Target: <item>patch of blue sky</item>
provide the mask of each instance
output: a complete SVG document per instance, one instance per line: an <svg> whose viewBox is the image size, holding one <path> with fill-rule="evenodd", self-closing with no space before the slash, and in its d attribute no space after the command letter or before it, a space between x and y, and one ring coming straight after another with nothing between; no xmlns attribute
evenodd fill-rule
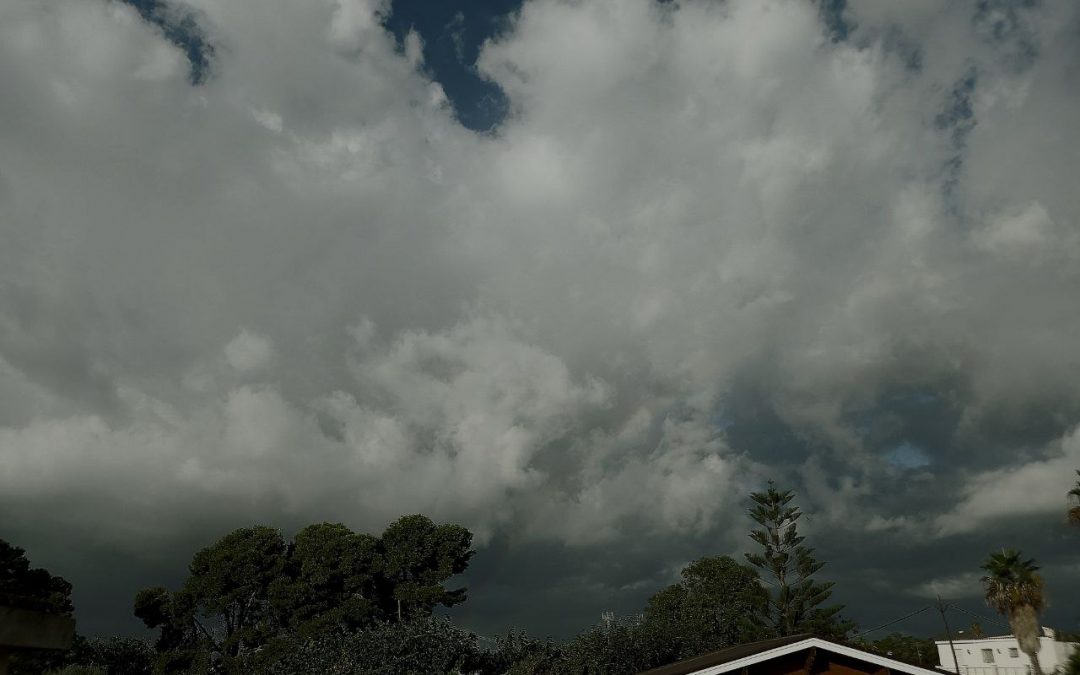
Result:
<svg viewBox="0 0 1080 675"><path fill-rule="evenodd" d="M422 39L425 70L428 76L439 83L453 106L456 117L465 127L478 131L491 131L504 120L509 110L508 100L498 85L484 78L476 67L476 59L485 41L496 37L508 27L515 12L521 7L523 0L393 0L384 25L402 45L409 31L415 31ZM123 0L138 10L143 19L158 26L169 40L184 50L191 65L191 82L199 85L211 75L214 47L206 38L195 13L182 4L163 0ZM837 41L846 40L852 28L845 19L846 0L818 0L820 14L830 36Z"/></svg>
<svg viewBox="0 0 1080 675"><path fill-rule="evenodd" d="M409 31L414 31L422 38L425 69L429 77L440 84L452 104L458 119L464 126L477 131L488 131L498 126L508 113L508 102L502 90L494 83L482 77L475 65L480 49L486 40L496 37L508 27L511 17L521 6L522 0L441 0L435 3L428 0L394 0L385 25L402 44Z"/></svg>
<svg viewBox="0 0 1080 675"><path fill-rule="evenodd" d="M886 461L897 467L907 469L916 469L925 467L933 463L928 453L921 447L908 441L904 441L896 446L885 455Z"/></svg>
<svg viewBox="0 0 1080 675"><path fill-rule="evenodd" d="M185 52L191 67L191 80L193 84L199 84L206 80L211 71L214 47L206 38L196 12L186 5L158 0L123 0L136 9L144 20L159 27L166 38Z"/></svg>

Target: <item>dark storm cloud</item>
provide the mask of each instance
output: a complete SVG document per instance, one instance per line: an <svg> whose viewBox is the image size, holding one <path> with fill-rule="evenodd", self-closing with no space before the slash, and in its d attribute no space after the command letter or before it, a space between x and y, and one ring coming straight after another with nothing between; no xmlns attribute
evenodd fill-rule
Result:
<svg viewBox="0 0 1080 675"><path fill-rule="evenodd" d="M942 588L972 597L979 556L1010 541L1045 562L1051 595L1074 593L1075 548L1055 526L1080 453L1080 363L1076 356L1080 199L1075 189L1079 12L1074 3L686 2L532 0L492 39L461 50L466 67L510 102L496 133L473 133L424 58L433 49L376 0L154 3L136 8L102 0L0 3L0 425L0 502L5 532L44 564L90 590L101 566L118 570L106 591L79 590L80 618L91 632L121 625L130 593L148 578L177 579L192 549L235 527L263 521L290 530L310 521L337 520L373 533L402 512L464 522L479 535L467 620L485 629L510 622L565 636L607 609L630 610L692 558L745 547L745 494L772 476L799 489L809 529L855 618L869 624ZM445 30L472 36L468 15ZM212 67L204 78L192 48Z"/></svg>

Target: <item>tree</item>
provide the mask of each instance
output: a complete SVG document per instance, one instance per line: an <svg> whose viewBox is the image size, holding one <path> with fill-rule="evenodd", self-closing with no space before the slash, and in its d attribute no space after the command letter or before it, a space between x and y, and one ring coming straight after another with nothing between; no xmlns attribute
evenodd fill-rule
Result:
<svg viewBox="0 0 1080 675"><path fill-rule="evenodd" d="M458 525L437 525L420 515L404 517L389 526L381 538L353 532L343 524L323 523L302 528L288 545L278 530L263 526L238 529L193 555L184 585L173 592L161 587L143 589L135 597L135 614L150 628L160 630L155 644L159 655L156 670L168 672L194 668L201 663L219 669L243 671L249 655L257 651L267 656L292 647L295 639L313 639L327 634L372 629L385 621L405 622L430 616L436 605L452 606L465 600L465 588L447 590L442 584L465 569L472 554L470 531Z"/></svg>
<svg viewBox="0 0 1080 675"><path fill-rule="evenodd" d="M1044 583L1033 560L1023 560L1019 551L1011 549L1004 549L999 553L992 554L981 567L987 573L982 579L987 604L1006 617L1022 651L1029 657L1035 675L1043 675L1038 657L1039 639L1042 632L1038 614L1045 608Z"/></svg>
<svg viewBox="0 0 1080 675"><path fill-rule="evenodd" d="M383 605L398 622L430 616L435 606L440 605L448 607L461 603L466 599L466 589L447 590L442 584L451 577L464 571L475 551L471 550L472 533L460 525L447 524L437 526L424 515L410 515L398 519L385 530L380 539L380 548L382 556Z"/></svg>
<svg viewBox="0 0 1080 675"><path fill-rule="evenodd" d="M136 595L134 613L150 628L161 628L156 648L164 654L158 666L165 670L185 667L205 652L226 661L263 644L272 636L275 626L270 608L269 587L284 572L285 544L280 532L272 528L259 526L238 529L195 554L189 566L189 576L180 590L172 593L161 587L145 589Z"/></svg>
<svg viewBox="0 0 1080 675"><path fill-rule="evenodd" d="M67 666L101 669L105 675L151 675L155 655L152 645L141 639L129 637L113 637L106 639L77 636L74 644L66 659Z"/></svg>
<svg viewBox="0 0 1080 675"><path fill-rule="evenodd" d="M938 664L938 654L935 641L929 638L921 638L899 633L892 633L882 638L862 645L868 650L904 662L933 670Z"/></svg>
<svg viewBox="0 0 1080 675"><path fill-rule="evenodd" d="M477 672L483 656L475 635L456 627L444 618L429 617L408 622L380 623L358 632L328 632L313 638L304 639L297 637L286 638L287 648L275 650L270 656L259 653L249 655L243 663L242 672L258 675L305 675L312 673L380 674L385 673L450 673Z"/></svg>
<svg viewBox="0 0 1080 675"><path fill-rule="evenodd" d="M693 657L707 652L755 640L758 632L747 616L763 611L768 601L768 596L760 582L757 572L751 567L740 564L728 556L700 557L681 570L681 581L657 592L649 600L644 613L644 628L661 641L670 644L670 657L657 664Z"/></svg>
<svg viewBox="0 0 1080 675"><path fill-rule="evenodd" d="M1072 524L1076 525L1080 525L1080 480L1078 480L1075 487L1068 492L1068 494L1071 498L1075 498L1067 512L1068 521ZM1075 471L1079 477L1080 475L1080 470Z"/></svg>
<svg viewBox="0 0 1080 675"><path fill-rule="evenodd" d="M0 605L67 616L73 614L73 605L71 599L72 585L61 577L54 575L42 568L32 568L23 549L0 539ZM13 675L23 675L36 674L63 665L64 653L59 650L18 650L11 658L10 671Z"/></svg>
<svg viewBox="0 0 1080 675"><path fill-rule="evenodd" d="M273 630L269 600L269 586L283 574L285 559L285 543L280 531L269 527L240 528L227 535L213 545L196 552L189 567L190 575L183 589L194 599L197 624L205 635L213 640L211 631L203 628L199 618L205 619L220 634L219 647L224 656L235 656L244 650L258 646L269 638Z"/></svg>
<svg viewBox="0 0 1080 675"><path fill-rule="evenodd" d="M558 673L562 664L563 654L559 647L550 639L543 641L530 637L523 630L517 631L510 629L506 636L496 638L496 646L484 655L481 672L502 675L544 675Z"/></svg>
<svg viewBox="0 0 1080 675"><path fill-rule="evenodd" d="M370 535L354 533L343 524L322 523L309 526L297 533L286 554L284 574L272 583L270 591L271 604L279 625L285 629L309 635L331 628L353 630L370 625L378 616L376 580L381 564L378 539Z"/></svg>
<svg viewBox="0 0 1080 675"><path fill-rule="evenodd" d="M41 568L31 568L28 560L25 555L25 550L0 539L0 605L4 605L68 616L74 612L71 600L72 585L61 577L53 575Z"/></svg>
<svg viewBox="0 0 1080 675"><path fill-rule="evenodd" d="M794 498L793 491L778 491L770 480L766 492L750 494L753 505L749 512L751 518L761 527L750 532L749 537L762 548L762 553L746 553L747 560L771 579L773 588L766 606L752 617L767 634L777 637L809 632L828 637L842 638L854 626L837 616L844 606L822 606L831 595L833 583L816 581L811 577L825 565L813 557L813 549L802 545L805 538L798 534L796 524L803 514L797 506L790 505Z"/></svg>
<svg viewBox="0 0 1080 675"><path fill-rule="evenodd" d="M161 629L154 646L158 652L169 652L193 649L198 643L201 636L196 627L196 620L194 616L194 600L189 593L182 591L171 593L163 587L154 587L141 590L137 593L134 602L134 613L149 629Z"/></svg>
<svg viewBox="0 0 1080 675"><path fill-rule="evenodd" d="M575 637L565 648L562 658L554 671L561 673L577 673L593 675L632 675L649 669L661 662L668 662L675 659L658 659L652 637L643 628L643 623L639 617L619 619L609 614L598 624L587 629Z"/></svg>

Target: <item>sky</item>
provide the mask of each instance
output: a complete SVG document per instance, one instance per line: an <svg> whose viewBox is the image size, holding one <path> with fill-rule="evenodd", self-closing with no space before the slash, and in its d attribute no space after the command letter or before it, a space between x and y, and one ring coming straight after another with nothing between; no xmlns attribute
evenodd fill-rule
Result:
<svg viewBox="0 0 1080 675"><path fill-rule="evenodd" d="M327 520L376 534L399 515L418 512L472 529L478 552L463 580L471 597L452 617L486 636L514 627L562 638L598 621L603 611L634 612L693 558L748 551L747 495L772 480L794 489L807 517L799 522L848 616L868 629L926 606L938 593L1002 631L980 599L979 566L990 552L1014 546L1041 563L1050 603L1044 624L1080 630L1080 534L1063 520L1080 461L1080 140L1080 5L1072 0L847 0L545 0L429 3L379 0L0 0L0 536L27 549L32 561L72 581L80 632L96 635L137 632L130 601L139 587L180 584L191 554L234 528L264 523L291 532ZM927 612L889 629L940 632L939 619Z"/></svg>

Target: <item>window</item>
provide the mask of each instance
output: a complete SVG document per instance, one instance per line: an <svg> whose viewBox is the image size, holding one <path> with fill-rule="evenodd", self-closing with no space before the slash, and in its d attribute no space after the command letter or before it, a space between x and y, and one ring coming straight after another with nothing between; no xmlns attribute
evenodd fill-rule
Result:
<svg viewBox="0 0 1080 675"><path fill-rule="evenodd" d="M1018 648L1009 648L1009 656L1012 658L1018 658L1019 655Z"/></svg>
<svg viewBox="0 0 1080 675"><path fill-rule="evenodd" d="M992 649L982 649L982 659L983 663L994 663L994 655Z"/></svg>

